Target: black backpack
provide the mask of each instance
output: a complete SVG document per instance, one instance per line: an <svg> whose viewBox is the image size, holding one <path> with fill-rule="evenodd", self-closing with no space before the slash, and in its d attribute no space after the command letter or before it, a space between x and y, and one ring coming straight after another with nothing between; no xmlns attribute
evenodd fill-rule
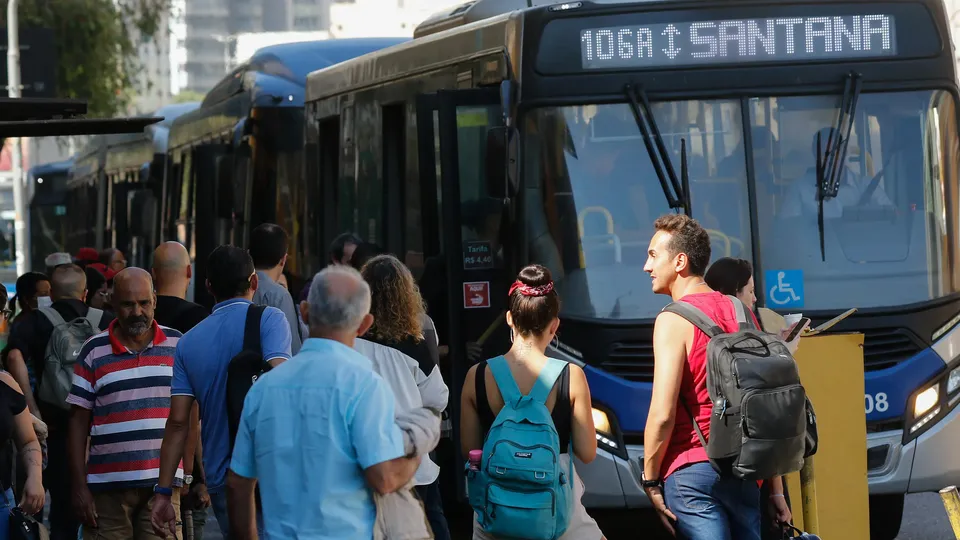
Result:
<svg viewBox="0 0 960 540"><path fill-rule="evenodd" d="M739 327L737 332L727 333L697 307L685 302L672 302L663 309L679 315L693 324L709 337L706 359L706 384L712 403L709 441L705 439L689 404L680 401L691 417L696 431L712 465L718 472L746 480L762 480L798 471L803 467L804 458L816 452L817 431L815 415L800 380L798 367L786 345L779 337L759 330L746 315L745 307L736 297L730 296L736 310Z"/></svg>
<svg viewBox="0 0 960 540"><path fill-rule="evenodd" d="M255 381L262 375L271 369L270 365L264 361L262 351L260 334L261 320L266 307L262 305L250 305L246 315L243 347L241 351L231 359L228 369L226 394L231 453L239 427L245 397Z"/></svg>

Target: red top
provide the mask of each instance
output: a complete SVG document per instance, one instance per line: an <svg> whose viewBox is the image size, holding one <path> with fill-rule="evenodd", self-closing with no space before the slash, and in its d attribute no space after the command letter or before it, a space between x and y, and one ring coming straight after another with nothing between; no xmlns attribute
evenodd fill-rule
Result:
<svg viewBox="0 0 960 540"><path fill-rule="evenodd" d="M694 428L688 410L694 413L705 438L709 441L710 418L712 405L706 385L706 353L709 337L698 328L694 327L694 336L692 346L684 366L677 407L675 423L660 470L661 478L665 479L676 470L686 465L708 461L706 451L703 447ZM726 332L736 332L739 328L733 303L725 295L715 292L692 294L683 297L681 301L691 304L700 309ZM759 324L751 311L750 315L759 328Z"/></svg>

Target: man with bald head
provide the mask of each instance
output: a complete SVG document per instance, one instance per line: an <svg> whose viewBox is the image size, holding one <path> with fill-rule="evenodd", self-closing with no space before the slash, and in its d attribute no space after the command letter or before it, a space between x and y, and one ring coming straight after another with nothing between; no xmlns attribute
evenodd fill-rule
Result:
<svg viewBox="0 0 960 540"><path fill-rule="evenodd" d="M66 402L72 406L69 430L69 461L74 510L82 520L84 539L122 540L157 537L149 521L158 471L162 430L170 411L170 386L173 374L174 354L181 334L176 330L158 325L154 318L156 298L151 274L139 268L127 268L114 277L113 305L117 311L117 318L106 331L89 339L82 347L75 368L72 390ZM173 485L181 487L183 479L182 466L178 465ZM173 505L179 507L179 490L172 494ZM87 436L90 436L89 461L86 457Z"/></svg>
<svg viewBox="0 0 960 540"><path fill-rule="evenodd" d="M209 311L205 307L185 300L192 274L189 254L183 245L173 240L160 244L154 253L152 275L157 296L155 320L161 325L173 328L185 334L209 315ZM194 402L190 419L190 432L184 448L184 490L180 493L183 497L180 508L183 512L192 511L194 540L202 540L206 521L206 510L210 505L210 499L206 489L206 481L202 465L202 448L199 438L199 406Z"/></svg>
<svg viewBox="0 0 960 540"><path fill-rule="evenodd" d="M311 333L298 354L260 379L247 394L228 477L231 530L239 538L255 538L257 531L253 517L255 484L259 486L263 510L263 527L267 538L291 537L291 531L310 531L312 539L372 538L376 511L372 496L374 490L384 495L398 490L412 478L419 464L419 457L405 458L402 433L395 423L394 397L389 385L374 371L371 361L353 349L355 339L366 332L372 324L370 288L357 271L347 266L330 266L312 280L308 301L300 307L308 322Z"/></svg>
<svg viewBox="0 0 960 540"><path fill-rule="evenodd" d="M189 254L184 246L177 242L169 241L161 244L154 252L152 275L157 295L155 318L159 324L171 327L185 334L209 315L207 309L195 303L185 300L192 274Z"/></svg>

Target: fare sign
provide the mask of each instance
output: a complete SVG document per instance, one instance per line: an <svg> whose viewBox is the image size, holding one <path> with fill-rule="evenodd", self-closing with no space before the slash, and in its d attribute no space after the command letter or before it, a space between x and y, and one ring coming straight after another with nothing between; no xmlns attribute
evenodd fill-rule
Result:
<svg viewBox="0 0 960 540"><path fill-rule="evenodd" d="M774 62L894 56L897 52L895 17L883 14L861 14L863 15L710 20L582 29L580 33L582 65L584 69L599 69L696 65L718 63Z"/></svg>

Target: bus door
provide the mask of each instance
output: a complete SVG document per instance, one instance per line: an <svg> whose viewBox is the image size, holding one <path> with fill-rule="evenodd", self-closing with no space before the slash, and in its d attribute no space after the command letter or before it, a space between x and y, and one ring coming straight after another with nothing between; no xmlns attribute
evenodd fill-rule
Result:
<svg viewBox="0 0 960 540"><path fill-rule="evenodd" d="M469 367L482 360L507 352L510 341L504 315L512 265L505 260L501 229L504 213L502 186L491 185L489 169L503 163L502 151L488 143L490 132L502 130L503 123L498 88L442 91L418 100L418 135L420 158L421 189L423 197L426 263L420 283L431 316L437 325L441 346L449 347L448 357L440 362L450 391L448 411L452 423L451 444L455 456L452 471L463 470L459 454L459 406L463 380ZM463 474L455 474L458 493L463 494Z"/></svg>
<svg viewBox="0 0 960 540"><path fill-rule="evenodd" d="M217 168L221 157L228 154L230 149L229 145L218 143L199 145L193 150L194 190L194 215L193 240L190 245L191 249L191 257L194 261L194 302L212 308L214 300L205 287L207 257L217 246L219 223L217 218L218 186L218 173Z"/></svg>

